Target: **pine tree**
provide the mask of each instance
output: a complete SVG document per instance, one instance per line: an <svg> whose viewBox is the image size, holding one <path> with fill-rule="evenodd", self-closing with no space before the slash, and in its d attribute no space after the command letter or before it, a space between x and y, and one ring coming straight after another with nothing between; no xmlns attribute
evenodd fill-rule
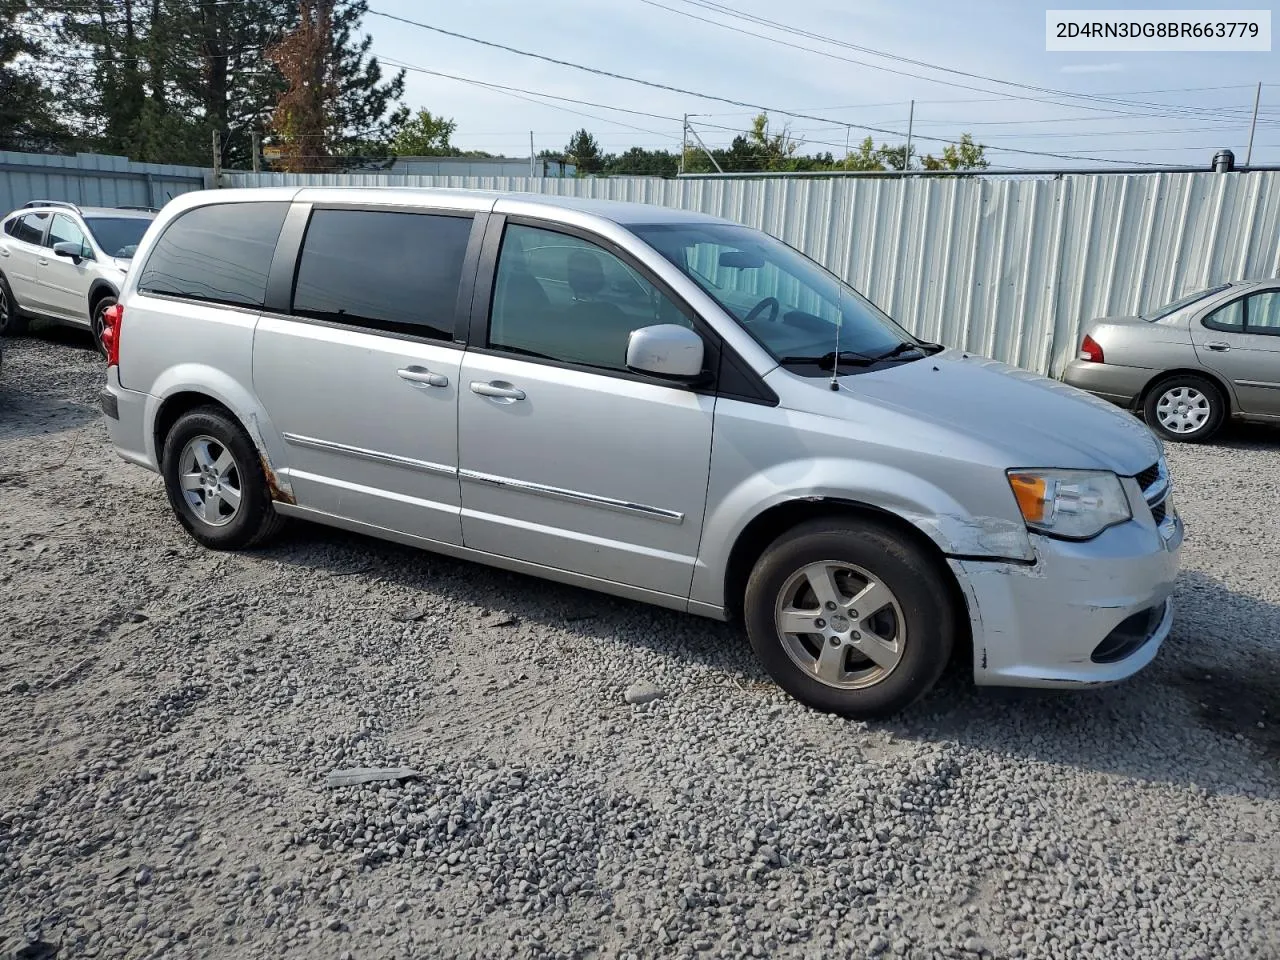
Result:
<svg viewBox="0 0 1280 960"><path fill-rule="evenodd" d="M43 53L42 46L23 30L31 26L27 19L31 11L27 0L0 0L0 150L44 152L66 147L70 139L69 132L55 119L52 92L35 70L18 62L18 57L38 57Z"/></svg>
<svg viewBox="0 0 1280 960"><path fill-rule="evenodd" d="M571 138L565 149L565 153L567 161L574 164L577 176L590 176L602 172L604 168L604 161L595 138L584 128L577 131Z"/></svg>

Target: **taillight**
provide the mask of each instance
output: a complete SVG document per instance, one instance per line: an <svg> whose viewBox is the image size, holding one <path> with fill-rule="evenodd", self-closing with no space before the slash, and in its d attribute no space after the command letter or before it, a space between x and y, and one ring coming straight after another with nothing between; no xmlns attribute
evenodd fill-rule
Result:
<svg viewBox="0 0 1280 960"><path fill-rule="evenodd" d="M1079 359L1099 363L1104 363L1104 356L1102 348L1091 336L1086 334L1081 344L1080 350L1078 355Z"/></svg>
<svg viewBox="0 0 1280 960"><path fill-rule="evenodd" d="M101 340L107 354L107 366L119 366L119 342L123 311L123 306L117 303L108 307L103 313L103 327L101 335Z"/></svg>

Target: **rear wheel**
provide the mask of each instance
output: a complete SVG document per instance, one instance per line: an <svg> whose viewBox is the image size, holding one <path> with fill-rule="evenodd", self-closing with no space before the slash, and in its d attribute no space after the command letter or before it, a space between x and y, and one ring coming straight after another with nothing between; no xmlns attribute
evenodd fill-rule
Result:
<svg viewBox="0 0 1280 960"><path fill-rule="evenodd" d="M888 527L870 521L831 519L808 522L781 536L765 551L748 581L743 613L752 647L776 681L794 697L815 708L859 719L883 716L900 711L924 695L938 679L949 660L956 630L956 612L944 574L929 555Z"/></svg>
<svg viewBox="0 0 1280 960"><path fill-rule="evenodd" d="M0 273L0 336L12 336L22 334L27 329L27 321L21 312L4 275Z"/></svg>
<svg viewBox="0 0 1280 960"><path fill-rule="evenodd" d="M1209 439L1219 430L1225 418L1227 404L1220 390L1212 383L1204 378L1192 375L1179 375L1167 379L1153 386L1145 399L1143 411L1145 421L1157 434L1166 439L1184 442L1201 442Z"/></svg>
<svg viewBox="0 0 1280 960"><path fill-rule="evenodd" d="M168 497L177 519L195 540L212 549L232 550L253 547L274 535L283 525L285 519L275 512L257 450L241 425L218 407L202 407L181 415L166 437L161 467Z"/></svg>
<svg viewBox="0 0 1280 960"><path fill-rule="evenodd" d="M97 300L92 308L90 317L91 323L91 329L96 349L106 358L107 352L102 340L102 335L105 323L104 316L106 309L117 303L117 297L107 295Z"/></svg>

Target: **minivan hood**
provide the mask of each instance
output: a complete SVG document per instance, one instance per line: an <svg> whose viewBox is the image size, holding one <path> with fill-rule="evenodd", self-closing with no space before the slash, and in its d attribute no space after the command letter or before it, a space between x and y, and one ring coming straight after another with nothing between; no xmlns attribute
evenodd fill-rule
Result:
<svg viewBox="0 0 1280 960"><path fill-rule="evenodd" d="M1111 470L1122 476L1132 476L1154 464L1163 452L1154 434L1131 414L1075 388L1000 362L948 350L931 357L841 379L849 393L975 438L1008 454L1010 468L1027 467Z"/></svg>

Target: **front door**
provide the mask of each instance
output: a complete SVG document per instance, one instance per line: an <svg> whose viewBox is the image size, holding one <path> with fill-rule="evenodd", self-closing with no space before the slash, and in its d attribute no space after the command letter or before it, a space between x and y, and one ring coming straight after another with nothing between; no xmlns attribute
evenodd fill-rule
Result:
<svg viewBox="0 0 1280 960"><path fill-rule="evenodd" d="M289 479L299 506L381 528L449 544L461 544L459 480L457 474L457 405L463 345L454 342L459 286L473 217L347 208L314 210L303 241L291 308L292 318L265 314L256 328L253 355L253 384L276 430L282 434L289 459L280 472Z"/></svg>
<svg viewBox="0 0 1280 960"><path fill-rule="evenodd" d="M708 393L631 374L625 368L626 343L631 330L658 323L694 324L633 265L586 239L537 226L508 223L501 242L487 330L480 345L469 349L461 367L459 403L459 461L462 484L464 543L472 549L687 599L699 543L706 497L715 397Z"/></svg>
<svg viewBox="0 0 1280 960"><path fill-rule="evenodd" d="M1232 384L1242 413L1261 416L1280 417L1280 289L1263 289L1233 300L1191 324L1193 342L1200 362L1217 372Z"/></svg>
<svg viewBox="0 0 1280 960"><path fill-rule="evenodd" d="M46 241L37 276L47 311L54 316L87 324L89 320L88 311L88 295L91 279L89 275L92 265L92 251L82 230L72 218L64 214L55 214ZM77 264L72 258L55 255L53 245L63 242L75 243L84 255Z"/></svg>

